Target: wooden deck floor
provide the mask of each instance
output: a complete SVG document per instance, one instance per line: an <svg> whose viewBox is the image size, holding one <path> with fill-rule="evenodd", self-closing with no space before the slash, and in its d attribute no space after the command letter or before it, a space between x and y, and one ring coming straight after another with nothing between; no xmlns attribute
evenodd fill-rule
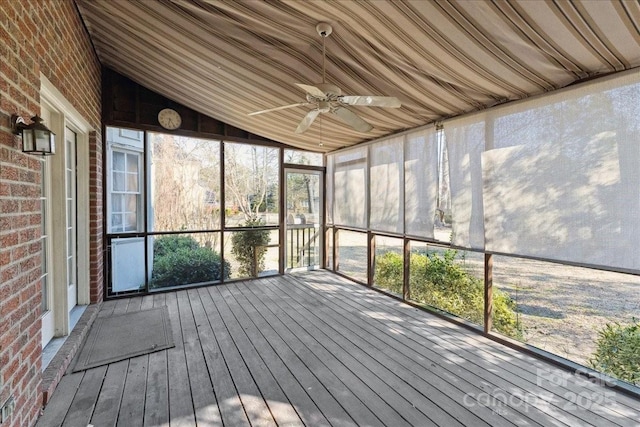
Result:
<svg viewBox="0 0 640 427"><path fill-rule="evenodd" d="M64 376L37 426L212 426L454 426L640 426L640 402L607 387L593 384L460 327L327 272L309 273L105 302L99 316L168 305L177 347Z"/></svg>

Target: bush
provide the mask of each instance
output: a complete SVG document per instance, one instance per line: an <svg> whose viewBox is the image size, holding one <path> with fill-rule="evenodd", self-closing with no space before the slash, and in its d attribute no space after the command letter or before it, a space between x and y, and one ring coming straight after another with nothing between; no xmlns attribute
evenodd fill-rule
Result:
<svg viewBox="0 0 640 427"><path fill-rule="evenodd" d="M180 249L197 250L200 246L196 240L190 237L186 236L173 235L159 238L154 241L154 260L158 257L163 257Z"/></svg>
<svg viewBox="0 0 640 427"><path fill-rule="evenodd" d="M636 385L640 385L640 321L634 318L631 324L624 326L616 322L606 324L598 333L597 348L588 362L591 367L596 370Z"/></svg>
<svg viewBox="0 0 640 427"><path fill-rule="evenodd" d="M264 258L267 251L266 246L270 240L270 230L260 229L254 230L247 230L235 232L231 237L232 247L231 251L240 265L238 269L239 274L244 277L256 277L258 273L264 270ZM257 227L265 225L260 219L254 218L246 221L243 227ZM254 258L254 250L257 251Z"/></svg>
<svg viewBox="0 0 640 427"><path fill-rule="evenodd" d="M225 260L223 272L221 256L209 248L201 247L193 238L184 236L166 236L154 241L154 255L153 272L149 284L149 288L158 288L221 280L224 275L225 280L230 277L230 265Z"/></svg>
<svg viewBox="0 0 640 427"><path fill-rule="evenodd" d="M466 319L478 324L484 324L484 286L483 281L471 275L458 264L454 262L458 251L448 250L441 256L435 253L421 254L411 253L410 276L409 281L412 301L420 302ZM382 256L376 258L376 267L375 271L376 285L398 294L402 294L403 272L403 258L400 253L388 252ZM506 293L493 288L493 325L496 330L508 336L520 339L521 335L521 329L514 310L515 304Z"/></svg>

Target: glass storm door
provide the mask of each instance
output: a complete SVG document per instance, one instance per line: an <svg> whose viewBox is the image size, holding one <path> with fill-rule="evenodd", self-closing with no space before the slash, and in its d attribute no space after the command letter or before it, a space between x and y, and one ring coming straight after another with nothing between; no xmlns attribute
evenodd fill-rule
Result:
<svg viewBox="0 0 640 427"><path fill-rule="evenodd" d="M51 179L50 168L46 158L43 158L41 172L41 221L42 233L41 237L42 251L42 271L41 282L42 304L41 311L42 347L44 348L54 336L55 329L54 322L54 311L52 284L52 278L50 273L51 257L50 218L51 212L49 183Z"/></svg>
<svg viewBox="0 0 640 427"><path fill-rule="evenodd" d="M322 176L320 171L285 169L286 187L285 256L285 266L287 271L300 268L312 269L319 268L321 261L321 250L323 243L323 233L321 227L323 215L321 203L322 197Z"/></svg>
<svg viewBox="0 0 640 427"><path fill-rule="evenodd" d="M77 212L76 208L77 202L77 191L76 178L77 174L76 155L76 141L77 137L76 133L66 127L65 132L65 189L66 217L66 245L67 283L68 310L71 311L77 304Z"/></svg>

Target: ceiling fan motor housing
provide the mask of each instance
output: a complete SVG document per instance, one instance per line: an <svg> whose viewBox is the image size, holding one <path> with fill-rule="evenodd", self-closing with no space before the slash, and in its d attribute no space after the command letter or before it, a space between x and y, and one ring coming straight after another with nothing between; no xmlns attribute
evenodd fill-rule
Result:
<svg viewBox="0 0 640 427"><path fill-rule="evenodd" d="M316 30L320 36L324 38L325 37L329 36L332 32L332 28L330 24L323 22L321 22L316 25Z"/></svg>
<svg viewBox="0 0 640 427"><path fill-rule="evenodd" d="M323 92L324 92L327 97L336 96L340 96L341 94L341 89L336 86L332 84L328 83L319 83L314 85L321 90Z"/></svg>
<svg viewBox="0 0 640 427"><path fill-rule="evenodd" d="M326 113L330 111L331 109L331 105L330 101L319 101L318 104L318 111L322 113Z"/></svg>

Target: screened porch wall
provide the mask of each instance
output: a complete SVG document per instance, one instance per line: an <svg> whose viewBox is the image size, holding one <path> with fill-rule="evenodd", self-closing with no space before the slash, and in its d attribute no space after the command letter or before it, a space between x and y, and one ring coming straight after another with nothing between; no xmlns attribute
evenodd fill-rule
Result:
<svg viewBox="0 0 640 427"><path fill-rule="evenodd" d="M640 274L640 253L637 249L640 233L640 71L636 70L520 102L444 122L440 131L430 127L332 153L327 156L327 217L329 226L420 238L449 244L453 247L571 263L608 270ZM450 227L450 236L433 234L439 226Z"/></svg>
<svg viewBox="0 0 640 427"><path fill-rule="evenodd" d="M431 126L327 154L327 198L330 269L402 299L461 317L486 333L496 332L582 365L588 365L601 328L608 324L633 325L640 315L640 249L640 71L636 70L568 88L554 93L464 116ZM484 289L474 290L480 310L473 314L433 295L426 295L416 274L426 263L436 261L457 272L464 271L465 279ZM509 322L496 313L496 305L509 308Z"/></svg>

